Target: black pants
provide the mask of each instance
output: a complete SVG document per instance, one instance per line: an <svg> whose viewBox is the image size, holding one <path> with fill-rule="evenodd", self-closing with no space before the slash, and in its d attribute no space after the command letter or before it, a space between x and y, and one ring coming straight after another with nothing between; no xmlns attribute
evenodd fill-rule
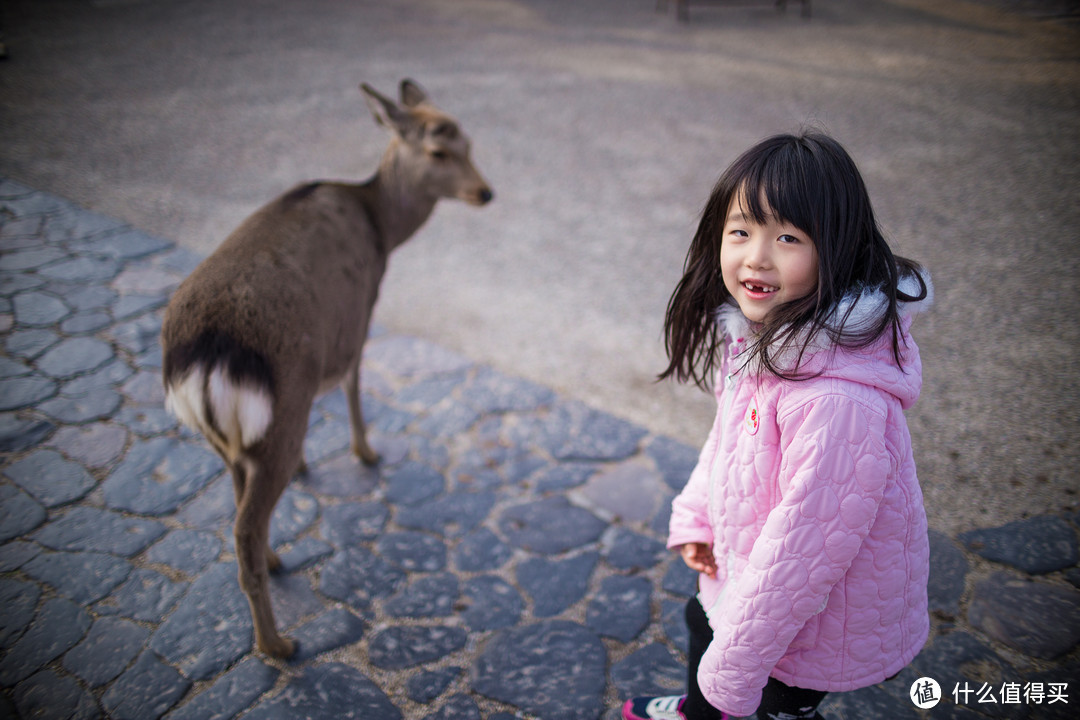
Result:
<svg viewBox="0 0 1080 720"><path fill-rule="evenodd" d="M682 709L688 720L721 720L721 712L709 704L704 697L697 683L697 674L701 659L712 640L713 634L705 612L697 597L692 597L686 607L686 621L689 629L688 672L688 695ZM815 710L826 696L826 692L790 687L771 676L763 692L762 701L757 711L757 720L772 720L776 718L819 718Z"/></svg>

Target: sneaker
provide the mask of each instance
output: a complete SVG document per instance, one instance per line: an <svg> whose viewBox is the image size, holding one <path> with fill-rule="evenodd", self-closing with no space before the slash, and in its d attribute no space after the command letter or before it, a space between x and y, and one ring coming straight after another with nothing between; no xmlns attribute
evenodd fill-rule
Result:
<svg viewBox="0 0 1080 720"><path fill-rule="evenodd" d="M663 696L659 697L638 697L627 700L622 709L622 720L686 720L685 715L680 711L687 696Z"/></svg>

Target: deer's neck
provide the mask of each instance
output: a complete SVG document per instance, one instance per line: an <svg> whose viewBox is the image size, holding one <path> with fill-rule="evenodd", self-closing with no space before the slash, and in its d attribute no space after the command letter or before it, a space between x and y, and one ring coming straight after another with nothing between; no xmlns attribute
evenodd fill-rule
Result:
<svg viewBox="0 0 1080 720"><path fill-rule="evenodd" d="M406 164L397 152L392 147L384 156L375 175L367 184L375 199L375 206L378 216L377 220L384 247L389 252L409 239L426 221L433 211L437 199L425 191L408 171Z"/></svg>

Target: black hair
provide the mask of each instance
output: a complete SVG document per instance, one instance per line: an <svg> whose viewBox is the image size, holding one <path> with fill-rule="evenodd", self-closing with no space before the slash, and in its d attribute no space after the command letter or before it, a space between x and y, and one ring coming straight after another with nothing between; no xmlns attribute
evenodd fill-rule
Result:
<svg viewBox="0 0 1080 720"><path fill-rule="evenodd" d="M701 388L707 387L718 364L723 340L716 321L716 311L732 299L721 276L720 254L723 228L733 199L742 198L744 215L760 224L771 218L793 225L807 234L815 244L818 260L818 280L815 291L773 309L758 330L748 358L779 377L793 380L806 379L797 370L810 340L819 332L828 332L833 343L849 347L866 347L891 330L894 360L901 367L899 303L925 300L929 291L918 264L892 253L876 221L866 187L853 160L839 143L820 132L778 135L762 141L738 157L720 177L706 205L685 260L683 275L668 303L665 319L665 346L670 362L658 379L692 380ZM844 295L877 288L887 299L885 310L874 323L854 329L842 327L855 304L851 304L841 318L832 317ZM898 288L901 278L909 275L918 280L919 293L911 296ZM775 357L788 348L797 351L794 367L778 367Z"/></svg>

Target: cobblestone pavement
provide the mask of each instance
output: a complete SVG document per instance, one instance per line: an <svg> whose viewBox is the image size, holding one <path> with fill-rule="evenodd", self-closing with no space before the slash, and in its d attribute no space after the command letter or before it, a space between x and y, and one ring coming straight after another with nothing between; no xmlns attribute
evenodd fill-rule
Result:
<svg viewBox="0 0 1080 720"><path fill-rule="evenodd" d="M0 608L0 717L47 718L415 718L424 720L538 718L546 720L616 718L620 697L682 688L685 629L680 615L694 578L663 545L670 499L692 468L697 451L542 387L492 370L420 338L378 331L366 352L364 406L383 462L377 470L361 467L348 453L347 414L340 390L318 401L305 445L310 474L296 479L277 507L271 536L286 565L271 586L279 625L300 641L297 657L283 663L252 652L251 616L237 582L231 535L232 487L217 456L164 412L158 369L160 313L170 291L199 259L170 243L15 182L0 179ZM1045 516L954 537L932 533L932 642L895 681L826 701L826 718L1073 718L1080 699L1077 516ZM917 711L907 692L921 675L936 679L946 700L930 711Z"/></svg>

